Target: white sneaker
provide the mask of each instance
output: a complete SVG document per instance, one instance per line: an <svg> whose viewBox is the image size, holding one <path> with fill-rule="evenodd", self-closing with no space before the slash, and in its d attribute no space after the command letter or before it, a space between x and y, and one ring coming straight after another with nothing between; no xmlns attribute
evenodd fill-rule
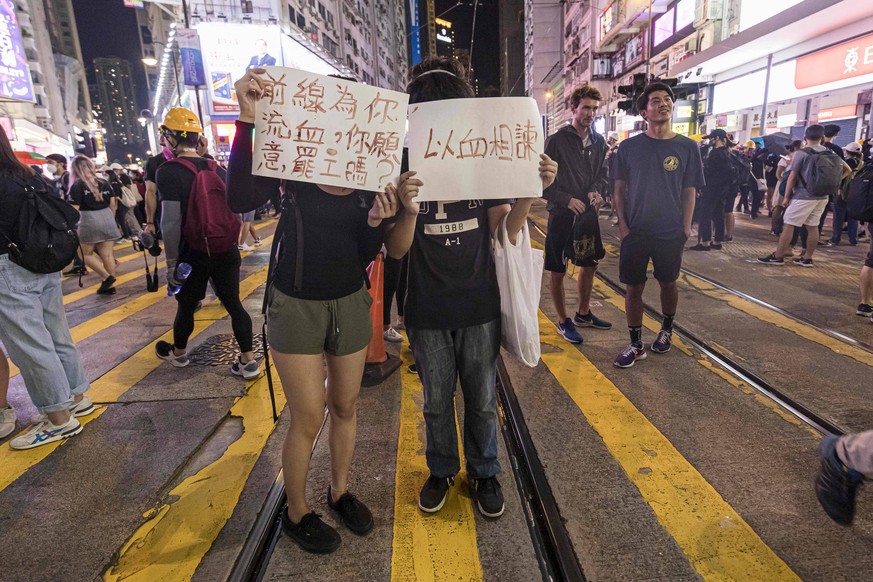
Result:
<svg viewBox="0 0 873 582"><path fill-rule="evenodd" d="M15 411L11 406L8 408L0 409L0 439L7 437L14 431L17 419Z"/></svg>
<svg viewBox="0 0 873 582"><path fill-rule="evenodd" d="M238 359L231 367L231 372L235 375L242 376L245 380L257 378L260 374L259 364L256 360L252 360L245 364L244 364Z"/></svg>
<svg viewBox="0 0 873 582"><path fill-rule="evenodd" d="M10 448L18 450L30 449L74 436L82 431L82 427L79 421L75 417L71 415L68 422L58 427L45 417L34 424L23 434L15 438L10 441Z"/></svg>
<svg viewBox="0 0 873 582"><path fill-rule="evenodd" d="M262 241L260 238L256 238L254 241L254 245L255 247L259 247L262 245Z"/></svg>
<svg viewBox="0 0 873 582"><path fill-rule="evenodd" d="M239 250L242 251L250 251L255 250L250 246L246 243L245 243L241 245L238 245Z"/></svg>
<svg viewBox="0 0 873 582"><path fill-rule="evenodd" d="M95 408L93 403L87 395L84 395L82 400L79 402L74 404L70 409L71 414L76 418L86 416L94 412Z"/></svg>
<svg viewBox="0 0 873 582"><path fill-rule="evenodd" d="M392 327L388 327L390 328L384 332L384 340L393 343L401 343L403 340L403 336L399 333Z"/></svg>

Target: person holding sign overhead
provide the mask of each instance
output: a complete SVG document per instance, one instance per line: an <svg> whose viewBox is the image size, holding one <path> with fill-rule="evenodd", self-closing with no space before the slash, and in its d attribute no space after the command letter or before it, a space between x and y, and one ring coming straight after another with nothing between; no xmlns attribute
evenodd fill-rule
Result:
<svg viewBox="0 0 873 582"><path fill-rule="evenodd" d="M289 404L290 423L283 449L283 466L288 503L281 515L282 530L307 552L331 553L341 544L340 534L308 506L305 492L312 445L322 425L325 401L330 412L329 443L331 454L331 478L325 501L350 531L363 536L373 528L372 512L347 489L356 436L356 405L372 330L366 268L382 246L382 221L396 214L397 202L393 192L369 192L351 188L253 175L253 130L269 131L262 126L255 127L256 104L263 99L267 105L277 100L265 69L252 69L234 84L241 108L228 167L227 197L230 208L239 214L256 209L281 192L284 206L276 233L266 295L269 346ZM319 113L300 110L295 123L314 121ZM341 78L341 84L353 91L358 84Z"/></svg>
<svg viewBox="0 0 873 582"><path fill-rule="evenodd" d="M420 493L418 505L423 512L435 513L443 507L454 478L460 470L454 407L455 386L459 377L464 399L464 446L468 477L475 482L476 505L483 516L498 517L504 512L504 501L497 475L501 471L497 456L496 369L501 337L500 297L492 249L492 237L504 219L509 237L514 240L525 223L533 198L520 199L513 207L507 200L476 200L477 192L471 191L467 200L451 202L416 202L420 188L440 189L440 184L425 185L412 170L402 174L396 191L403 210L387 228L386 247L391 258L401 258L409 251L409 280L404 315L411 346L424 389L424 415L427 436L426 459L430 474ZM411 104L475 97L474 92L459 61L437 56L414 66L408 91ZM540 153L539 172L543 188L554 182L558 164Z"/></svg>

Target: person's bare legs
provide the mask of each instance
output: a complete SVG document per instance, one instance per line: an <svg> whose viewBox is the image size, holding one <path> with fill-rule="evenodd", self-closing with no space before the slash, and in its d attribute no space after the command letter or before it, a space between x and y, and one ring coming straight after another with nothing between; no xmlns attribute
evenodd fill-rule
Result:
<svg viewBox="0 0 873 582"><path fill-rule="evenodd" d="M240 246L246 243L249 232L253 225L252 222L247 221L242 223L239 237L239 241L238 243Z"/></svg>
<svg viewBox="0 0 873 582"><path fill-rule="evenodd" d="M271 349L271 355L279 375L287 401L294 404L289 406L290 418L289 428L283 446L282 461L288 504L288 516L293 523L299 523L302 517L311 511L306 500L306 485L313 444L324 419L325 396L323 358L322 354L312 355L284 354Z"/></svg>
<svg viewBox="0 0 873 582"><path fill-rule="evenodd" d="M578 300L578 308L577 312L581 315L586 315L590 310L590 301L595 274L597 270L597 266L581 266L577 282Z"/></svg>
<svg viewBox="0 0 873 582"><path fill-rule="evenodd" d="M780 235L776 252L774 253L777 258L784 258L791 248L791 241L793 237L795 227L792 225L784 224L782 232Z"/></svg>
<svg viewBox="0 0 873 582"><path fill-rule="evenodd" d="M676 314L678 305L678 290L676 282L659 282L660 286L660 290L661 310L664 315L669 315L673 316Z"/></svg>
<svg viewBox="0 0 873 582"><path fill-rule="evenodd" d="M9 404L7 398L10 374L10 367L6 356L0 349L0 409L8 408Z"/></svg>
<svg viewBox="0 0 873 582"><path fill-rule="evenodd" d="M725 213L725 235L727 239L732 239L735 226L735 217L732 211Z"/></svg>
<svg viewBox="0 0 873 582"><path fill-rule="evenodd" d="M627 324L629 328L637 327L641 327L643 322L644 307L642 298L646 283L635 285L627 285L627 290L625 299Z"/></svg>
<svg viewBox="0 0 873 582"><path fill-rule="evenodd" d="M567 318L565 302L565 294L563 286L563 280L565 276L565 273L550 272L549 286L556 312L560 323L563 323Z"/></svg>
<svg viewBox="0 0 873 582"><path fill-rule="evenodd" d="M116 266L114 255L114 241L104 241L96 244L96 252L102 262L104 268L108 275L115 276Z"/></svg>
<svg viewBox="0 0 873 582"><path fill-rule="evenodd" d="M356 406L366 359L367 347L356 353L343 356L324 355L327 362L327 384L326 401L330 413L329 426L329 446L331 454L331 487L332 501L337 501L348 489L348 477L355 447L356 435Z"/></svg>
<svg viewBox="0 0 873 582"><path fill-rule="evenodd" d="M807 240L807 245L803 255L803 258L811 260L814 250L818 247L819 237L818 225L812 226L805 226L808 235Z"/></svg>
<svg viewBox="0 0 873 582"><path fill-rule="evenodd" d="M88 268L95 272L100 277L101 281L106 279L109 275L100 256L95 253L95 245L86 243L81 243L84 260Z"/></svg>

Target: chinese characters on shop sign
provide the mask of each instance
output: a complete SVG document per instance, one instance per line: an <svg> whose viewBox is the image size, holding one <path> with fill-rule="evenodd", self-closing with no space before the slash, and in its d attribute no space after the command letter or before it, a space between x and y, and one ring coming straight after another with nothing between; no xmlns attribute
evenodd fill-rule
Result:
<svg viewBox="0 0 873 582"><path fill-rule="evenodd" d="M423 182L418 201L437 201L542 197L542 185L538 169L541 154L544 150L544 136L536 101L525 97L455 99L411 105L409 111L409 164Z"/></svg>
<svg viewBox="0 0 873 582"><path fill-rule="evenodd" d="M267 95L257 104L253 172L257 175L381 192L389 182L397 183L400 171L408 102L407 94L284 67L267 67L265 77L270 87Z"/></svg>

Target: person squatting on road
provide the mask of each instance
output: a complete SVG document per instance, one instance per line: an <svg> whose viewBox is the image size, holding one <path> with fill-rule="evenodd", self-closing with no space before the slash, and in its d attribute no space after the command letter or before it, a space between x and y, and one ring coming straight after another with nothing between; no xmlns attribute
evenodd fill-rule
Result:
<svg viewBox="0 0 873 582"><path fill-rule="evenodd" d="M599 225L598 208L609 185L606 161L608 147L605 139L594 130L593 125L601 97L600 93L596 88L586 85L575 90L568 101L573 121L548 138L544 152L559 165L560 169L553 184L542 194L548 203L549 216L545 248L545 269L550 275L550 289L558 318L557 328L560 334L570 343L580 343L584 340L576 328L610 329L612 324L597 317L590 311L590 299L598 263L605 256ZM578 304L573 319L568 317L565 306L564 279L569 260L581 269L577 280ZM577 240L585 249L576 249ZM576 257L585 257L577 262Z"/></svg>
<svg viewBox="0 0 873 582"><path fill-rule="evenodd" d="M196 150L203 129L196 115L188 109L179 107L169 110L160 129L174 159L165 162L157 169L156 182L161 200L161 230L165 244L168 289L177 299L177 310L173 328L174 340L172 344L165 341L158 341L155 348L157 357L168 361L175 367L188 366L187 342L194 329L194 314L200 301L204 299L208 282L212 280L217 297L230 316L234 335L241 354L231 368L233 374L249 379L257 377L261 371L253 352L252 320L240 301L239 286L241 258L236 245L236 236L239 226L238 220L227 208L223 197L216 201L208 197L209 193L196 191L198 183L205 183L198 174L211 171L221 182L222 192L226 178L225 171L213 161L200 157ZM225 222L223 230L236 229L230 243L210 250L204 249L199 241L190 240L185 235L185 228L197 213L197 206L206 203L224 205L224 213L219 212L209 215ZM191 269L186 276L184 269Z"/></svg>
<svg viewBox="0 0 873 582"><path fill-rule="evenodd" d="M5 132L0 131L0 339L23 377L26 390L41 416L25 432L9 441L11 449L28 449L68 438L82 431L78 418L93 413L94 407L86 393L90 386L85 376L77 349L72 339L64 308L60 273L37 274L16 264L9 258L9 246L15 224L21 212L25 187L45 188L44 183L31 169L18 161ZM15 430L16 416L7 399L9 368L1 351L3 365L0 370L0 418L0 439L9 435Z"/></svg>
<svg viewBox="0 0 873 582"><path fill-rule="evenodd" d="M481 514L497 518L504 512L504 501L497 475L501 471L497 456L496 370L501 334L500 298L492 249L492 237L505 217L508 234L513 241L524 225L533 199L520 199L513 207L507 200L475 200L475 192L469 193L470 200L451 202L414 202L419 189L427 186L410 171L402 173L397 192L404 209L386 228L386 246L389 256L398 259L409 253L409 279L404 315L414 359L424 388L424 416L426 427L426 459L430 474L419 495L419 509L432 514L443 507L454 478L460 471L454 401L455 388L459 379L464 399L464 446L468 478L475 482L475 502ZM476 97L462 66L455 58L435 57L414 66L408 90L411 104L447 99ZM542 153L539 169L544 189L553 183L557 165ZM454 224L465 224L463 231L446 228Z"/></svg>
<svg viewBox="0 0 873 582"><path fill-rule="evenodd" d="M817 497L825 512L838 524L848 526L852 524L855 512L857 490L865 480L873 479L873 430L865 432L841 436L829 435L824 438L820 447L820 470L815 483Z"/></svg>
<svg viewBox="0 0 873 582"><path fill-rule="evenodd" d="M270 88L261 76L265 71L256 68L247 72L235 85L241 108L228 169L227 196L231 210L238 213L252 212L281 192L284 206L273 249L275 254L266 292L268 343L289 405L290 423L284 444L282 461L288 504L281 514L282 530L306 551L325 554L336 550L342 542L338 532L309 507L305 496L312 446L323 424L325 403L330 415L328 439L331 456L331 479L325 496L327 504L351 531L362 536L374 527L370 510L349 491L349 474L355 446L357 420L356 408L368 347L373 333L366 268L382 247L382 221L394 215L398 205L394 190L378 193L252 175L253 144L252 139L256 104Z"/></svg>
<svg viewBox="0 0 873 582"><path fill-rule="evenodd" d="M705 185L699 148L693 140L672 131L671 124L674 102L672 88L657 81L648 85L638 100L637 107L648 125L646 132L623 141L613 162L614 194L621 238L619 271L621 282L627 286L625 305L631 344L613 361L615 366L625 368L633 366L635 361L647 357L642 341L643 305L642 295L646 284L648 262L652 260L655 278L660 284L661 310L664 315L661 329L650 349L655 353L666 353L671 347L673 319L677 311L678 295L676 284L680 271L684 245L690 235L696 192Z"/></svg>

